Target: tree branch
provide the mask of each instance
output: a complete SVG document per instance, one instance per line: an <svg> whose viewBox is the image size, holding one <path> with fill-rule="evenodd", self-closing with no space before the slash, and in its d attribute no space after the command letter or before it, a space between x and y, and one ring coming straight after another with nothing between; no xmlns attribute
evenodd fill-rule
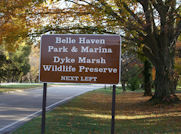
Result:
<svg viewBox="0 0 181 134"><path fill-rule="evenodd" d="M101 3L105 8L104 12L108 14L109 15L111 15L117 19L117 21L122 22L120 23L124 22L121 18L112 8L112 7L109 6L105 1L101 0L96 0Z"/></svg>
<svg viewBox="0 0 181 134"><path fill-rule="evenodd" d="M28 36L36 37L40 37L39 36L48 32L52 32L55 31L53 32L64 33L73 33L77 31L75 30L84 30L84 32L91 33L89 32L95 33L93 32L98 33L103 33L112 34L116 34L113 32L108 31L104 28L102 29L96 28L98 27L93 27L89 26L85 27L77 26L73 26L75 27L53 27L55 28L51 27L46 27L36 32L29 34Z"/></svg>
<svg viewBox="0 0 181 134"><path fill-rule="evenodd" d="M144 27L145 24L144 23L137 15L135 15L133 11L129 8L125 2L123 2L123 5L126 10L130 13L133 18L134 16L134 18L140 25Z"/></svg>
<svg viewBox="0 0 181 134"><path fill-rule="evenodd" d="M152 65L156 65L156 60L154 54L152 52L152 50L151 50L145 46L143 48L143 52L146 57L154 64Z"/></svg>
<svg viewBox="0 0 181 134"><path fill-rule="evenodd" d="M179 36L180 36L181 32L181 20L180 20L177 25L176 27L176 31L174 35L173 34L173 38L172 38L170 43L170 47L174 47Z"/></svg>

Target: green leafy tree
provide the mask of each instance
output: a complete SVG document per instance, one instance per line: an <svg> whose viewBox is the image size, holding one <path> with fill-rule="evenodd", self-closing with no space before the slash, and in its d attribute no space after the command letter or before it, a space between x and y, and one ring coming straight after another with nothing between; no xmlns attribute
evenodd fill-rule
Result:
<svg viewBox="0 0 181 134"><path fill-rule="evenodd" d="M7 74L6 69L9 62L6 58L6 56L2 50L2 47L0 47L0 84L2 80L3 82L6 78Z"/></svg>
<svg viewBox="0 0 181 134"><path fill-rule="evenodd" d="M4 50L0 57L1 57L2 61L0 62L2 63L0 67L1 79L2 81L13 82L22 82L22 77L28 73L30 69L29 60L29 56L31 49L31 47L30 46L25 44L26 43L22 43L16 50L16 52L9 52Z"/></svg>
<svg viewBox="0 0 181 134"><path fill-rule="evenodd" d="M12 75L11 77L13 78L13 82L14 81L22 82L22 77L28 73L30 69L29 60L29 55L31 51L31 46L27 45L26 46L24 42L23 45L19 46L19 47L16 51L16 53L9 53L9 59L10 59L12 63L10 64L12 65L10 69L10 71Z"/></svg>
<svg viewBox="0 0 181 134"><path fill-rule="evenodd" d="M31 15L35 15L33 11L44 1L38 0L0 0L0 61L1 65L0 66L0 81L21 81L23 75L24 76L28 72L30 67L28 61L28 57L30 49L28 45L21 46L25 43L25 39L27 44L29 44L28 41L29 43L31 37L29 35L31 32L35 27L34 22L38 23L39 20L34 20Z"/></svg>
<svg viewBox="0 0 181 134"><path fill-rule="evenodd" d="M133 64L132 66L131 64L131 69L130 67L127 73L127 74L129 77L128 76L128 80L127 84L129 89L133 91L134 91L140 88L141 84L141 80L142 81L140 77L140 75L142 71L142 69L140 69L140 68L137 64Z"/></svg>

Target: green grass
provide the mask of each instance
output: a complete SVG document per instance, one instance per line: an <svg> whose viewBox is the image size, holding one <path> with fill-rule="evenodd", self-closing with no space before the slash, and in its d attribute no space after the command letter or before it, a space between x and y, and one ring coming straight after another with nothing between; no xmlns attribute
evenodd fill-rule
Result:
<svg viewBox="0 0 181 134"><path fill-rule="evenodd" d="M33 88L42 87L42 84L12 84L8 85L0 85L0 92L6 92L11 91L22 90L29 89Z"/></svg>
<svg viewBox="0 0 181 134"><path fill-rule="evenodd" d="M112 95L112 87L106 87L106 89L104 88L97 90L91 91L97 93L102 93ZM122 88L120 87L116 87L116 94L119 94L123 92Z"/></svg>
<svg viewBox="0 0 181 134"><path fill-rule="evenodd" d="M110 134L111 114L111 106L112 94L111 90L107 89L100 89L85 94L80 96L65 104L56 108L52 111L48 112L46 116L46 134ZM181 103L173 105L150 105L146 102L151 98L147 97L143 97L143 93L139 93L131 92L123 93L118 88L116 98L116 119L115 134L181 134L181 129L180 125L181 119ZM13 134L41 134L41 117L37 117L20 128L16 130ZM181 96L179 94L178 96L181 98Z"/></svg>

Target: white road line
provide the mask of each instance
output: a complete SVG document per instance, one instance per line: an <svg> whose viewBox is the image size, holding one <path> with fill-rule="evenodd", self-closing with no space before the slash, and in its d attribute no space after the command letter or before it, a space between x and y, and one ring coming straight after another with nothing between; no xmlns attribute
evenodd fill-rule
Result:
<svg viewBox="0 0 181 134"><path fill-rule="evenodd" d="M0 132L13 126L19 123L27 120L32 119L32 117L33 117L40 113L41 112L43 111L41 110L38 111L25 117L21 119L6 126L0 129ZM84 91L82 92L81 92L75 95L71 96L68 97L55 103L50 105L51 106L46 107L46 111L48 111L53 107L59 104L69 100L86 92L88 91Z"/></svg>

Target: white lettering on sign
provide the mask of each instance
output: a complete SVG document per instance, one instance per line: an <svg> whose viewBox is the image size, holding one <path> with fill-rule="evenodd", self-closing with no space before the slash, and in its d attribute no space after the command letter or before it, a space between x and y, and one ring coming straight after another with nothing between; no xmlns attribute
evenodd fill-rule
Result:
<svg viewBox="0 0 181 134"><path fill-rule="evenodd" d="M61 80L66 81L78 81L79 77L80 76L61 76Z"/></svg>
<svg viewBox="0 0 181 134"><path fill-rule="evenodd" d="M97 77L85 76L79 76L81 77L77 76L61 76L60 80L61 79L63 81L79 81L79 80L83 82L92 82L90 81L95 82L97 81Z"/></svg>
<svg viewBox="0 0 181 134"><path fill-rule="evenodd" d="M81 46L81 52L84 53L112 53L112 49L110 48L104 48L100 47L96 48L91 48L90 46L86 46L85 48L85 46Z"/></svg>
<svg viewBox="0 0 181 134"><path fill-rule="evenodd" d="M99 73L97 72L102 73L117 73L118 69L117 71L117 68L92 68L83 66L79 66L79 72L94 72L95 74L95 72Z"/></svg>
<svg viewBox="0 0 181 134"><path fill-rule="evenodd" d="M80 37L79 40L79 44L105 44L105 39L88 39L85 37Z"/></svg>
<svg viewBox="0 0 181 134"><path fill-rule="evenodd" d="M66 57L65 58L61 58L58 56L54 56L53 59L54 59L53 62L56 63L64 64L65 63L75 63L75 59Z"/></svg>
<svg viewBox="0 0 181 134"><path fill-rule="evenodd" d="M86 57L79 57L78 59L78 63L90 63L94 64L92 63L101 64L106 64L106 60L102 57L99 59L90 59Z"/></svg>
<svg viewBox="0 0 181 134"><path fill-rule="evenodd" d="M53 46L48 46L48 52L68 52L68 48L64 46L58 48Z"/></svg>
<svg viewBox="0 0 181 134"><path fill-rule="evenodd" d="M75 44L76 42L76 40L71 38L71 37L62 38L60 37L56 37L56 42L54 43L61 44Z"/></svg>
<svg viewBox="0 0 181 134"><path fill-rule="evenodd" d="M86 81L88 82L95 81L93 82L97 81L97 77L93 77L85 76L84 78L82 75L80 81Z"/></svg>
<svg viewBox="0 0 181 134"><path fill-rule="evenodd" d="M63 65L58 66L56 65L43 65L43 70L46 71L51 71L55 72L53 71L64 72L75 72L76 70L76 68L71 66Z"/></svg>
<svg viewBox="0 0 181 134"><path fill-rule="evenodd" d="M77 43L82 44L105 44L105 39L95 39L91 38L93 39L88 39L85 37L79 37L79 42ZM67 37L63 38L59 37L55 37L55 43L58 44L75 44L76 42L76 40L71 38L72 37Z"/></svg>

